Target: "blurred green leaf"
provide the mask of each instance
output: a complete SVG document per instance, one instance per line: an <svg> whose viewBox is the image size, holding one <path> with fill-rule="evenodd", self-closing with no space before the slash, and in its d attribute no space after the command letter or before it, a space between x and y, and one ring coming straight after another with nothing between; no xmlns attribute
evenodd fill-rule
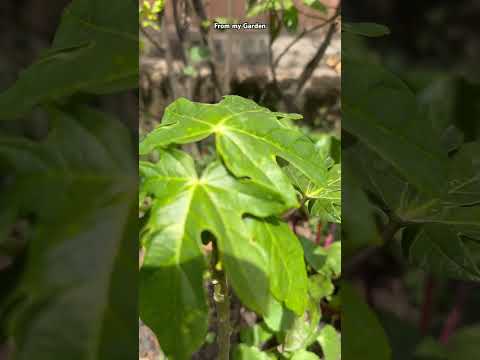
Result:
<svg viewBox="0 0 480 360"><path fill-rule="evenodd" d="M343 281L341 286L342 310L342 356L346 359L360 359L365 358L365 354L368 354L368 360L391 360L391 352L388 340L376 316L351 285Z"/></svg>
<svg viewBox="0 0 480 360"><path fill-rule="evenodd" d="M357 23L352 23L346 22L342 24L342 31L368 37L380 37L391 34L389 28L383 25L372 23L361 22Z"/></svg>
<svg viewBox="0 0 480 360"><path fill-rule="evenodd" d="M341 360L341 339L340 335L334 327L330 325L325 325L321 330L317 340L321 347L322 347L322 351L324 355L325 360Z"/></svg>
<svg viewBox="0 0 480 360"><path fill-rule="evenodd" d="M236 346L233 355L233 360L273 360L277 358L272 354L268 354L262 351L255 347L250 347L244 344L240 344Z"/></svg>
<svg viewBox="0 0 480 360"><path fill-rule="evenodd" d="M138 87L138 17L134 2L127 0L121 0L114 3L106 0L99 0L94 3L89 0L75 0L66 8L51 48L36 62L21 73L17 82L8 90L0 95L0 119L12 119L26 114L36 105L63 101L69 96L79 92L104 94Z"/></svg>
<svg viewBox="0 0 480 360"><path fill-rule="evenodd" d="M245 345L257 347L259 348L267 341L273 336L273 332L267 327L265 323L260 323L240 330L240 339Z"/></svg>
<svg viewBox="0 0 480 360"><path fill-rule="evenodd" d="M189 51L189 58L191 62L195 64L196 63L206 60L210 57L210 51L207 47L199 46L193 46Z"/></svg>
<svg viewBox="0 0 480 360"><path fill-rule="evenodd" d="M291 360L320 360L320 359L316 354L306 350L302 349L294 353L292 357L291 356Z"/></svg>
<svg viewBox="0 0 480 360"><path fill-rule="evenodd" d="M284 10L283 15L283 22L285 26L286 29L290 32L294 32L297 30L298 26L298 11L296 7L293 6L288 9Z"/></svg>
<svg viewBox="0 0 480 360"><path fill-rule="evenodd" d="M328 8L327 7L322 1L318 0L303 0L303 3L308 6L323 13L327 13Z"/></svg>
<svg viewBox="0 0 480 360"><path fill-rule="evenodd" d="M38 142L18 137L0 137L0 159L16 180L0 194L5 199L5 191L18 201L15 217L28 213L35 217L24 271L10 300L15 305L4 319L8 334L16 345L11 359L36 359L43 360L64 357L74 360L99 359L110 357L117 359L130 359L137 356L137 347L132 345L138 341L136 333L124 330L138 327L137 310L136 297L124 293L126 283L133 283L137 276L137 260L131 253L136 253L137 193L136 159L132 156L130 136L126 128L118 121L104 114L85 107L76 107L68 114L51 109L51 129L46 139ZM12 204L2 203L0 212Z"/></svg>

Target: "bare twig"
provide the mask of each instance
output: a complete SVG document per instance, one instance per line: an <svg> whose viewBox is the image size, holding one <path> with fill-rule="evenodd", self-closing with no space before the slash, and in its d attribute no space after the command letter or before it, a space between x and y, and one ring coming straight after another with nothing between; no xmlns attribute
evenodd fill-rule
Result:
<svg viewBox="0 0 480 360"><path fill-rule="evenodd" d="M219 261L219 257L217 245L214 242L213 246L212 259L214 294L214 299L217 310L218 332L217 342L218 346L218 360L229 360L230 346L230 340L232 329L230 321L230 298L228 282L225 272L221 269L218 268Z"/></svg>
<svg viewBox="0 0 480 360"><path fill-rule="evenodd" d="M161 55L165 55L166 53L166 49L152 36L146 30L143 26L140 26L140 29L142 33L155 47L160 53Z"/></svg>
<svg viewBox="0 0 480 360"><path fill-rule="evenodd" d="M202 41L202 45L210 49L210 50L213 55L214 49L210 41L208 36L209 30L202 26L202 23L208 19L205 11L204 6L201 0L192 0L192 4L195 12L200 21L199 29ZM212 59L209 59L207 62L210 72L214 86L217 92L220 98L224 93L216 72L216 67Z"/></svg>
<svg viewBox="0 0 480 360"><path fill-rule="evenodd" d="M163 19L163 25L161 31L162 36L162 40L165 45L165 56L167 68L167 76L172 97L172 99L176 99L178 93L176 85L176 81L173 66L173 58L170 47L168 35L168 30L166 18L165 16Z"/></svg>
<svg viewBox="0 0 480 360"><path fill-rule="evenodd" d="M324 55L331 41L336 30L336 23L329 24L330 25L325 38L323 42L312 59L308 62L300 76L295 95L296 98L300 94L303 88L317 67Z"/></svg>
<svg viewBox="0 0 480 360"><path fill-rule="evenodd" d="M269 51L269 66L272 77L273 88L277 95L282 101L286 105L287 111L291 112L295 112L297 113L301 111L292 100L285 95L281 89L277 79L276 68L273 63L273 56L272 43L271 41L268 49ZM266 91L266 87L265 89L264 91Z"/></svg>
<svg viewBox="0 0 480 360"><path fill-rule="evenodd" d="M185 66L187 66L187 58L185 52L184 46L185 40L185 29L183 29L180 23L180 17L178 11L178 0L172 0L173 14L175 28L178 39L181 46L182 51L181 52L181 58Z"/></svg>
<svg viewBox="0 0 480 360"><path fill-rule="evenodd" d="M338 15L335 15L328 19L324 22L313 27L309 29L305 29L298 35L297 35L295 39L290 42L274 61L274 66L277 67L280 61L296 43L300 41L303 37L320 29L327 25L336 20L337 16Z"/></svg>

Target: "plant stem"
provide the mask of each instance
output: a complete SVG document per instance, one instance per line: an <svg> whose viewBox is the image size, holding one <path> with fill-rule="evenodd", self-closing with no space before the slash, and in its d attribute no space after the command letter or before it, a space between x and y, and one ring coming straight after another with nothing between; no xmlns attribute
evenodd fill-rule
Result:
<svg viewBox="0 0 480 360"><path fill-rule="evenodd" d="M446 344L456 329L460 324L462 317L464 308L470 288L464 283L460 283L456 294L456 298L453 306L445 321L441 334L439 339L442 344Z"/></svg>
<svg viewBox="0 0 480 360"><path fill-rule="evenodd" d="M231 325L230 322L230 302L228 281L225 272L220 268L219 264L218 249L216 244L214 244L212 262L213 268L214 300L216 305L217 315L217 323L218 327L217 332L218 360L229 360L230 348Z"/></svg>
<svg viewBox="0 0 480 360"><path fill-rule="evenodd" d="M429 274L427 274L425 279L423 301L421 310L420 329L423 336L427 335L431 326L432 318L433 297L433 293L435 285L434 278Z"/></svg>

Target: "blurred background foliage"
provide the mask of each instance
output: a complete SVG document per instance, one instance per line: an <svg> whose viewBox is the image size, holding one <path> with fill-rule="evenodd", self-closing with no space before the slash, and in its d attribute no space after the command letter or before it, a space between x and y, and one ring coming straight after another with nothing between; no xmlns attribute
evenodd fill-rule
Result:
<svg viewBox="0 0 480 360"><path fill-rule="evenodd" d="M410 90L414 92L423 115L440 129L448 128L441 139L449 156L454 156L463 144L478 141L480 134L480 80L478 66L480 58L480 23L480 2L473 0L449 1L426 1L416 2L367 0L361 1L343 1L342 15L345 22L368 22L386 25L390 31L389 35L373 38L351 39L348 34L342 34L342 51L355 53L368 63L381 64L404 81ZM477 306L480 300L480 290L476 281L450 279L447 273L447 267L434 273L419 267L404 257L409 235L399 230L389 242L388 228L382 227L385 221L383 212L377 210L376 223L361 223L357 234L371 234L358 239L371 245L343 263L350 270L343 275L350 280L376 315L384 328L393 359L474 359L478 357L480 313ZM345 213L354 206L369 211L367 199L346 189L342 197L348 201L344 207ZM350 133L344 132L342 136L342 145L346 149L358 142ZM344 167L344 184L355 177ZM372 352L371 356L364 359L387 359ZM473 251L468 254L478 263L477 252ZM472 162L477 164L480 157L478 153L473 155ZM348 242L344 241L344 254L348 254ZM375 207L382 202L369 198ZM367 172L377 172L373 163ZM350 332L343 332L347 339L354 335ZM349 188L355 189L359 184L351 184ZM435 129L430 136L436 137Z"/></svg>

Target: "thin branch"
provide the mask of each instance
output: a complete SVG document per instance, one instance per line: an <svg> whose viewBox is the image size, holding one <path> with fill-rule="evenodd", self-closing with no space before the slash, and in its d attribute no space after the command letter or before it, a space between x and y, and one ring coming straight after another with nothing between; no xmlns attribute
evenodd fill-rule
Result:
<svg viewBox="0 0 480 360"><path fill-rule="evenodd" d="M182 29L182 27L180 23L180 19L178 11L178 0L172 0L173 12L174 23L177 36L182 49L181 53L181 57L183 62L186 67L187 65L187 59L184 48L185 37L184 36L184 29Z"/></svg>
<svg viewBox="0 0 480 360"><path fill-rule="evenodd" d="M330 23L336 19L336 15L323 23L315 26L309 29L304 29L300 34L296 36L296 38L289 43L285 48L278 56L274 62L274 66L277 67L280 61L292 47L304 37L309 34L314 32L322 28Z"/></svg>
<svg viewBox="0 0 480 360"><path fill-rule="evenodd" d="M286 96L282 91L278 82L276 73L276 69L273 63L273 50L272 48L273 44L270 40L270 44L268 48L269 52L268 56L269 58L269 66L272 77L273 88L277 95L282 101L286 107L289 112L294 112L298 113L300 111L293 101ZM265 88L265 93L268 88Z"/></svg>
<svg viewBox="0 0 480 360"><path fill-rule="evenodd" d="M310 14L306 12L299 8L297 8L298 12L304 16L312 19L321 20L327 20L323 17L312 14ZM329 7L332 8L337 8L335 7Z"/></svg>
<svg viewBox="0 0 480 360"><path fill-rule="evenodd" d="M161 55L165 55L166 53L166 49L152 36L146 30L143 26L140 26L140 29L142 33L155 47L161 54Z"/></svg>
<svg viewBox="0 0 480 360"><path fill-rule="evenodd" d="M168 28L166 18L167 17L163 17L163 25L161 31L162 39L165 44L165 56L167 68L167 76L172 97L173 101L177 97L178 93L176 85L176 81L173 66L173 57L171 52L168 34Z"/></svg>
<svg viewBox="0 0 480 360"><path fill-rule="evenodd" d="M312 75L314 71L317 67L324 55L331 41L336 30L336 24L334 23L329 26L329 28L326 37L314 56L305 67L301 75L300 74L300 79L297 86L295 97L299 95L307 82Z"/></svg>
<svg viewBox="0 0 480 360"><path fill-rule="evenodd" d="M214 50L213 46L209 40L208 33L209 35L209 30L205 28L202 24L204 21L208 20L205 9L203 5L201 0L192 0L192 4L195 12L200 21L199 29L203 46L209 48L212 54ZM214 86L220 98L224 93L216 72L216 67L212 59L209 59L207 62L210 72Z"/></svg>
<svg viewBox="0 0 480 360"><path fill-rule="evenodd" d="M230 316L230 298L228 282L226 275L223 269L219 269L219 255L217 246L214 242L213 246L212 259L213 280L214 290L214 299L217 311L218 333L217 341L218 347L218 360L229 360L230 348L230 339L232 331Z"/></svg>

